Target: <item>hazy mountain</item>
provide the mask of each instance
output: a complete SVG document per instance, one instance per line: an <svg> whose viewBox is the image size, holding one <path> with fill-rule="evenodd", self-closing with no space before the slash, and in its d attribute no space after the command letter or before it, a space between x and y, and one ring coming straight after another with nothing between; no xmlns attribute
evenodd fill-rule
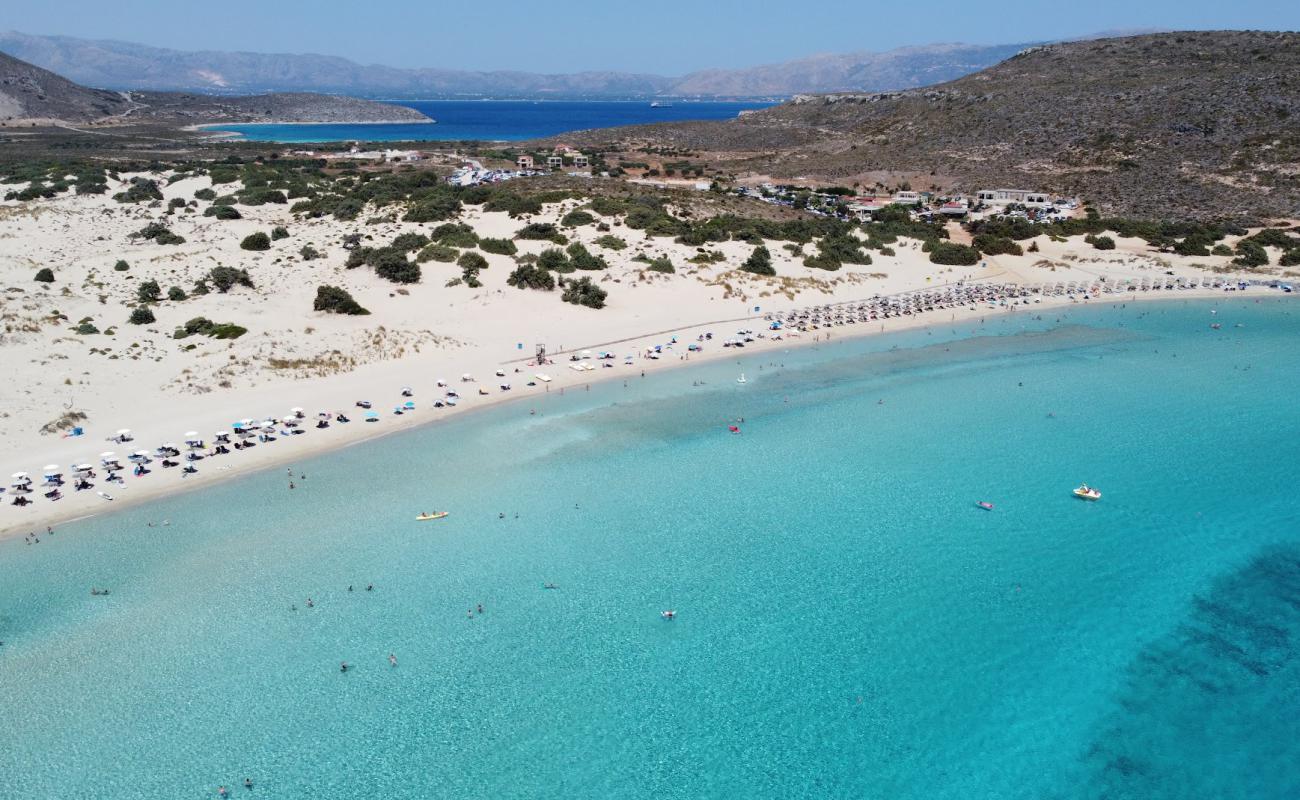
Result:
<svg viewBox="0 0 1300 800"><path fill-rule="evenodd" d="M1024 44L981 46L957 44L938 44L922 47L907 47L880 53L827 54L778 64L731 70L709 70L692 73L675 82L672 92L682 95L714 95L787 96L800 93L852 91L879 91L911 88L943 82L977 71L1010 57L1028 46Z"/></svg>
<svg viewBox="0 0 1300 800"><path fill-rule="evenodd" d="M184 90L210 92L319 91L406 98L464 95L501 96L714 96L753 97L829 91L869 91L915 87L958 77L1000 61L1027 45L977 46L953 44L903 48L887 52L816 56L786 63L732 70L707 70L680 77L604 72L547 75L507 71L480 72L439 69L405 69L359 64L342 58L312 54L268 54L206 51L186 52L124 42L0 32L0 50L88 85L120 89Z"/></svg>
<svg viewBox="0 0 1300 800"><path fill-rule="evenodd" d="M629 149L650 145L729 153L729 166L785 177L807 176L841 183L909 180L915 185L943 184L969 190L1007 184L1080 195L1108 209L1150 217L1215 217L1248 214L1300 216L1300 139L1294 124L1300 117L1300 33L1223 31L1183 32L1062 43L1033 48L992 67L947 83L899 92L809 95L726 122L666 124L566 134L566 140Z"/></svg>
<svg viewBox="0 0 1300 800"><path fill-rule="evenodd" d="M273 93L253 96L233 97L171 92L120 92L89 88L79 85L51 72L0 52L0 121L31 120L55 120L72 123L150 120L184 124L220 121L332 122L427 121L428 117L410 108L348 97L300 93Z"/></svg>

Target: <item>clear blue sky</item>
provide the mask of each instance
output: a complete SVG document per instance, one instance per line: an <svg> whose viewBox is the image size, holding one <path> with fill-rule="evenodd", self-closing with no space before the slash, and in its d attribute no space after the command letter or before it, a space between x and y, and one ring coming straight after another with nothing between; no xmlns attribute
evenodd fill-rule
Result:
<svg viewBox="0 0 1300 800"><path fill-rule="evenodd" d="M752 66L818 53L889 49L900 46L944 42L995 44L1066 38L1117 29L1203 29L1220 28L1290 30L1300 29L1300 2L1245 0L1064 0L1000 2L988 0L910 2L858 0L814 0L810 2L719 0L554 0L547 2L447 0L222 0L202 3L185 0L9 0L0 25L23 32L125 40L172 48L322 53L390 66L563 72L585 70L635 71L674 75L701 68Z"/></svg>

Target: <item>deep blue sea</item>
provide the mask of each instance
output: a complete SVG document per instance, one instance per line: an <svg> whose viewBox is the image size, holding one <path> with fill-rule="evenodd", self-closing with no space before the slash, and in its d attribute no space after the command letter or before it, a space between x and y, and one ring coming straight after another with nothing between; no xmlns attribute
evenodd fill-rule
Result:
<svg viewBox="0 0 1300 800"><path fill-rule="evenodd" d="M67 525L37 545L0 544L0 798L211 798L222 783L240 798L765 798L1257 800L1300 797L1300 414L1299 307L1288 301L1227 298L1093 307L857 339L528 398L294 465L308 476L290 493L281 467L154 504ZM1081 480L1104 491L1096 504L1070 496ZM417 511L446 507L453 515L438 523L415 523Z"/></svg>
<svg viewBox="0 0 1300 800"><path fill-rule="evenodd" d="M436 120L438 124L322 124L302 125L240 124L208 126L212 130L237 132L249 140L284 142L450 140L479 140L502 141L547 137L570 131L668 121L733 119L743 110L762 108L768 104L735 102L681 102L655 109L646 101L406 101L394 104L411 107Z"/></svg>

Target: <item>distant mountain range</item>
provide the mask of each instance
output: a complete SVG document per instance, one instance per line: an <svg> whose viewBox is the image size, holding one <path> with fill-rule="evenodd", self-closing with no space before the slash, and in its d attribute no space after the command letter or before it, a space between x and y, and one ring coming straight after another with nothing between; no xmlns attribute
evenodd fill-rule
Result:
<svg viewBox="0 0 1300 800"><path fill-rule="evenodd" d="M429 122L425 115L407 107L348 97L306 93L271 93L252 96L222 96L177 92L125 92L88 88L51 72L0 52L0 124L83 123L165 122L174 126L218 122Z"/></svg>
<svg viewBox="0 0 1300 800"><path fill-rule="evenodd" d="M541 74L507 71L476 72L445 69L404 69L356 63L343 58L312 54L268 54L212 51L188 52L117 41L26 34L12 31L0 34L0 51L89 86L122 90L167 90L211 93L320 92L407 99L465 96L598 98L619 97L779 97L812 92L877 91L912 88L957 78L1000 62L1034 43L987 46L944 44L902 48L879 53L828 54L754 68L705 70L679 77L600 71L565 74Z"/></svg>

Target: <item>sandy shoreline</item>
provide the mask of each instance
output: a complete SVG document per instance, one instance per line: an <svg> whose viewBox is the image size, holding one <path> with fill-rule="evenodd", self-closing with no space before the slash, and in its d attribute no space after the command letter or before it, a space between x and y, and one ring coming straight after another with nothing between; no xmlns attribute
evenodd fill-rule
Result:
<svg viewBox="0 0 1300 800"><path fill-rule="evenodd" d="M767 240L774 276L760 276L740 269L757 245L734 239L697 247L631 227L619 213L586 213L586 221L563 222L575 210L596 211L583 196L568 198L521 216L467 204L449 225L408 221L390 207L347 220L293 214L288 204L239 205L239 220L208 217L215 196L239 191L240 182L213 184L211 175L152 175L162 199L152 204L117 203L112 194L151 174L121 174L102 195L65 195L40 201L0 200L0 347L10 379L0 383L0 476L24 470L39 480L43 465L96 464L101 451L150 451L196 430L204 440L242 418L281 418L296 406L306 410L308 432L196 464L200 473L181 480L179 468L105 487L115 501L71 489L56 503L37 494L31 506L0 508L1 537L195 488L501 402L548 396L546 385L524 386L539 370L525 365L538 345L561 363L546 367L550 394L581 384L812 343L812 333L775 342L761 339L735 353L721 345L739 329L765 330L764 315L931 290L960 283L1053 287L1060 295L1039 296L1023 313L1068 306L1084 285L1131 287L1286 277L1285 273L1237 270L1228 256L1190 257L1154 252L1144 240L1122 237L1105 253L1077 238L1036 237L1024 254L991 256L972 266L934 265L918 240L904 239L871 254L871 261L828 272L805 263L811 246ZM608 295L600 310L563 302L559 291L523 290L507 281L520 259L537 258L556 243L524 235L524 225L551 225L601 259L601 267L587 273ZM439 246L455 257L472 253L483 262L472 285L456 263L429 256L416 283L392 283L368 268L350 269L348 239L376 248L410 235L427 242L440 226L471 233L472 242ZM980 302L974 310L939 311L829 329L835 339L996 314ZM313 310L316 292L323 285L341 287L371 314L353 316ZM568 369L562 354L603 348L616 352L615 368L578 373ZM1093 303L1222 295L1214 290L1154 290L1102 295ZM467 395L456 408L430 409L441 377ZM252 284L210 288L210 271L219 266L241 270ZM693 216L723 212L711 194L699 193L677 211ZM141 228L160 222L184 241L164 245L140 238ZM319 430L312 427L318 411L347 411L356 421ZM186 331L196 321L241 332L234 339ZM243 249L245 236L279 230L268 250ZM395 417L402 386L412 386L418 411ZM646 346L667 345L674 333L681 344L658 361L643 358ZM381 421L365 424L353 404L370 400ZM716 337L685 361L686 346L706 331ZM132 325L127 317L144 302L155 320ZM129 444L109 443L110 434L127 427L135 433ZM478 377L486 392L455 380L466 372ZM153 300L140 299L145 282L157 283ZM61 437L72 424L84 428L81 437ZM650 265L665 261L674 267L661 272ZM47 267L54 280L34 279Z"/></svg>
<svg viewBox="0 0 1300 800"><path fill-rule="evenodd" d="M110 504L90 491L68 493L55 504L41 498L26 508L5 507L0 539L126 509L164 497L214 486L224 481L292 463L423 426L448 423L473 411L511 403L544 402L549 394L583 386L689 366L826 343L828 333L834 342L939 325L962 324L996 315L1032 314L1071 307L1153 301L1200 300L1243 296L1226 294L1221 290L1193 289L1177 291L1146 292L1081 300L1045 296L1039 303L994 309L986 307L947 310L949 320L943 320L944 311L833 328L817 332L787 334L782 340L757 339L741 351L721 347L716 321L676 328L680 349L658 360L638 357L630 367L618 359L614 368L578 373L564 360L538 368L522 367L523 359L497 361L497 367L506 369L507 377L491 379L514 384L512 391L479 396L467 389L459 406L433 409L431 399L439 393L433 377L410 383L418 410L398 416L380 410L380 422L364 423L361 409L347 409L353 422L321 430L313 429L310 400L298 400L309 410L304 433L216 459L199 461L199 474L182 479L179 468L165 472L157 464L146 478L125 477L126 486L96 482L96 489L107 491L116 498ZM663 334L652 333L629 337L613 342L572 347L566 353L637 341L664 342ZM686 353L685 346L707 330L716 335L703 352ZM125 445L103 445L124 455L135 449L150 449L156 446L138 439ZM550 385L524 386L539 371L552 378ZM730 323L762 322L761 314ZM478 381L464 386L453 380L449 389L480 385ZM400 387L390 387L395 399ZM379 401L375 409L387 408Z"/></svg>

